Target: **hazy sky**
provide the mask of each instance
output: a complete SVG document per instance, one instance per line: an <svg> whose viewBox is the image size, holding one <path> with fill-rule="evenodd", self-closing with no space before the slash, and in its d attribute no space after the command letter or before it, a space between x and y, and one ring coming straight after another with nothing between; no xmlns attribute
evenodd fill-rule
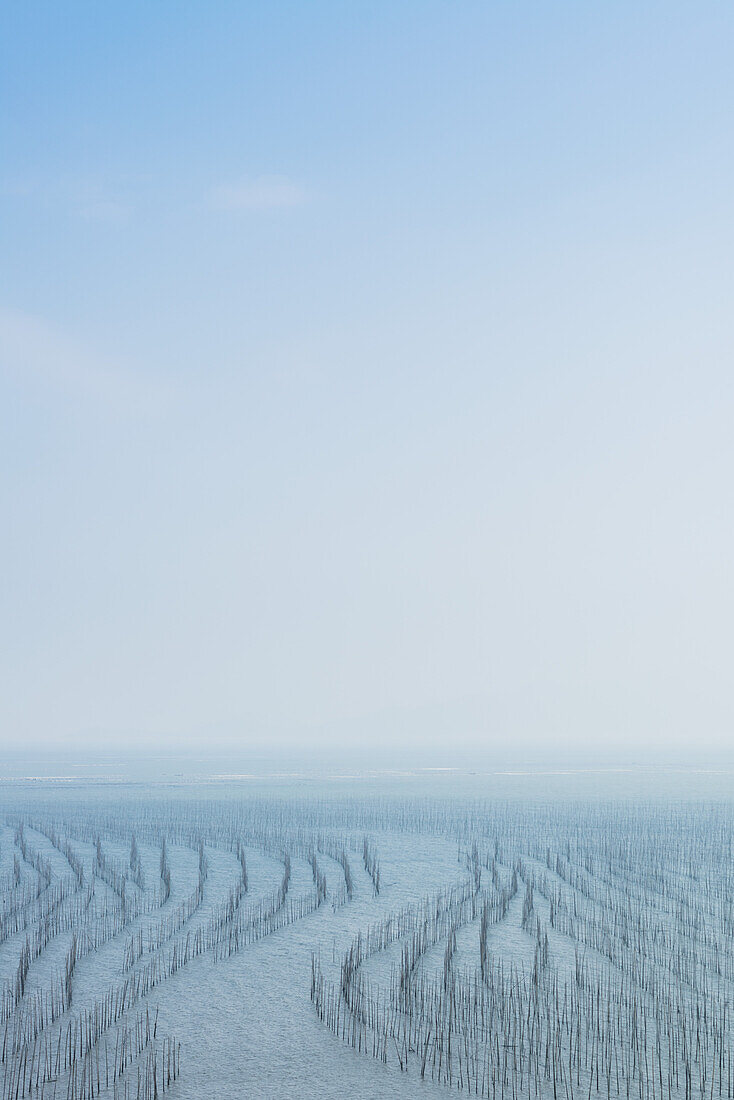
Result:
<svg viewBox="0 0 734 1100"><path fill-rule="evenodd" d="M722 745L734 742L734 530L731 499L734 468L734 7L724 2L530 3L514 0L335 3L26 0L4 6L0 31L2 266L0 289L0 508L0 745L166 744L420 744L441 746Z"/></svg>

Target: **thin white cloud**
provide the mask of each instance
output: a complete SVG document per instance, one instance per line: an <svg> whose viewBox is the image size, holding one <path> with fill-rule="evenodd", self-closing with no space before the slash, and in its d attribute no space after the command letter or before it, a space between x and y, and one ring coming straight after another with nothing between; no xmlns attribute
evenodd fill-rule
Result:
<svg viewBox="0 0 734 1100"><path fill-rule="evenodd" d="M16 310L0 307L0 367L2 371L37 385L70 391L121 411L143 415L158 412L167 402L167 395L159 382L144 376L139 371L59 330L42 319Z"/></svg>
<svg viewBox="0 0 734 1100"><path fill-rule="evenodd" d="M210 192L210 202L216 209L232 211L252 211L294 207L302 204L306 199L306 195L302 188L284 176L259 176L252 179L219 185Z"/></svg>
<svg viewBox="0 0 734 1100"><path fill-rule="evenodd" d="M4 181L1 186L2 193L11 198L30 201L53 211L60 210L86 220L102 222L120 222L125 220L133 213L130 204L121 197L117 191L102 180L83 176L66 176L52 180L27 178Z"/></svg>

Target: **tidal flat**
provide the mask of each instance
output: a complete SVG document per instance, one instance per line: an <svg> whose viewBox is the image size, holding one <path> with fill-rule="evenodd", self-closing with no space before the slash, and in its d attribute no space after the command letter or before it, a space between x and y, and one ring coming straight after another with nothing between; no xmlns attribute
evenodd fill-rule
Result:
<svg viewBox="0 0 734 1100"><path fill-rule="evenodd" d="M734 1092L732 1001L734 989L734 802L727 795L730 773L579 770L546 771L339 773L319 777L299 771L130 774L110 767L90 776L54 765L38 776L8 768L0 786L0 1094L2 1100L30 1096L78 1100L88 1097L342 1098L471 1096L536 1100L711 1100Z"/></svg>

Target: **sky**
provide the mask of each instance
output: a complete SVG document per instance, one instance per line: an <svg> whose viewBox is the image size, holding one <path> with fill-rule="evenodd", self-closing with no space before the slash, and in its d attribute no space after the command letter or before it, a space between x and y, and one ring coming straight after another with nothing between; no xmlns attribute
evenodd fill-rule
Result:
<svg viewBox="0 0 734 1100"><path fill-rule="evenodd" d="M0 15L0 509L0 744L8 748L284 747L424 752L591 749L706 751L734 744L734 606L731 484L734 467L734 126L734 7L722 2L554 2L437 0L338 3L25 0Z"/></svg>

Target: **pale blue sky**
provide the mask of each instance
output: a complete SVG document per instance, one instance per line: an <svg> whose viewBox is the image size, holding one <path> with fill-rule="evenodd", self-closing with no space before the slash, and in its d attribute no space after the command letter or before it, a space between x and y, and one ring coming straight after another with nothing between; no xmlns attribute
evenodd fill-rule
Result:
<svg viewBox="0 0 734 1100"><path fill-rule="evenodd" d="M727 3L233 3L25 2L5 6L0 29L2 272L0 276L1 434L0 741L8 745L139 744L329 744L518 745L721 745L734 741L731 475L734 468L732 359L734 267L734 9Z"/></svg>

